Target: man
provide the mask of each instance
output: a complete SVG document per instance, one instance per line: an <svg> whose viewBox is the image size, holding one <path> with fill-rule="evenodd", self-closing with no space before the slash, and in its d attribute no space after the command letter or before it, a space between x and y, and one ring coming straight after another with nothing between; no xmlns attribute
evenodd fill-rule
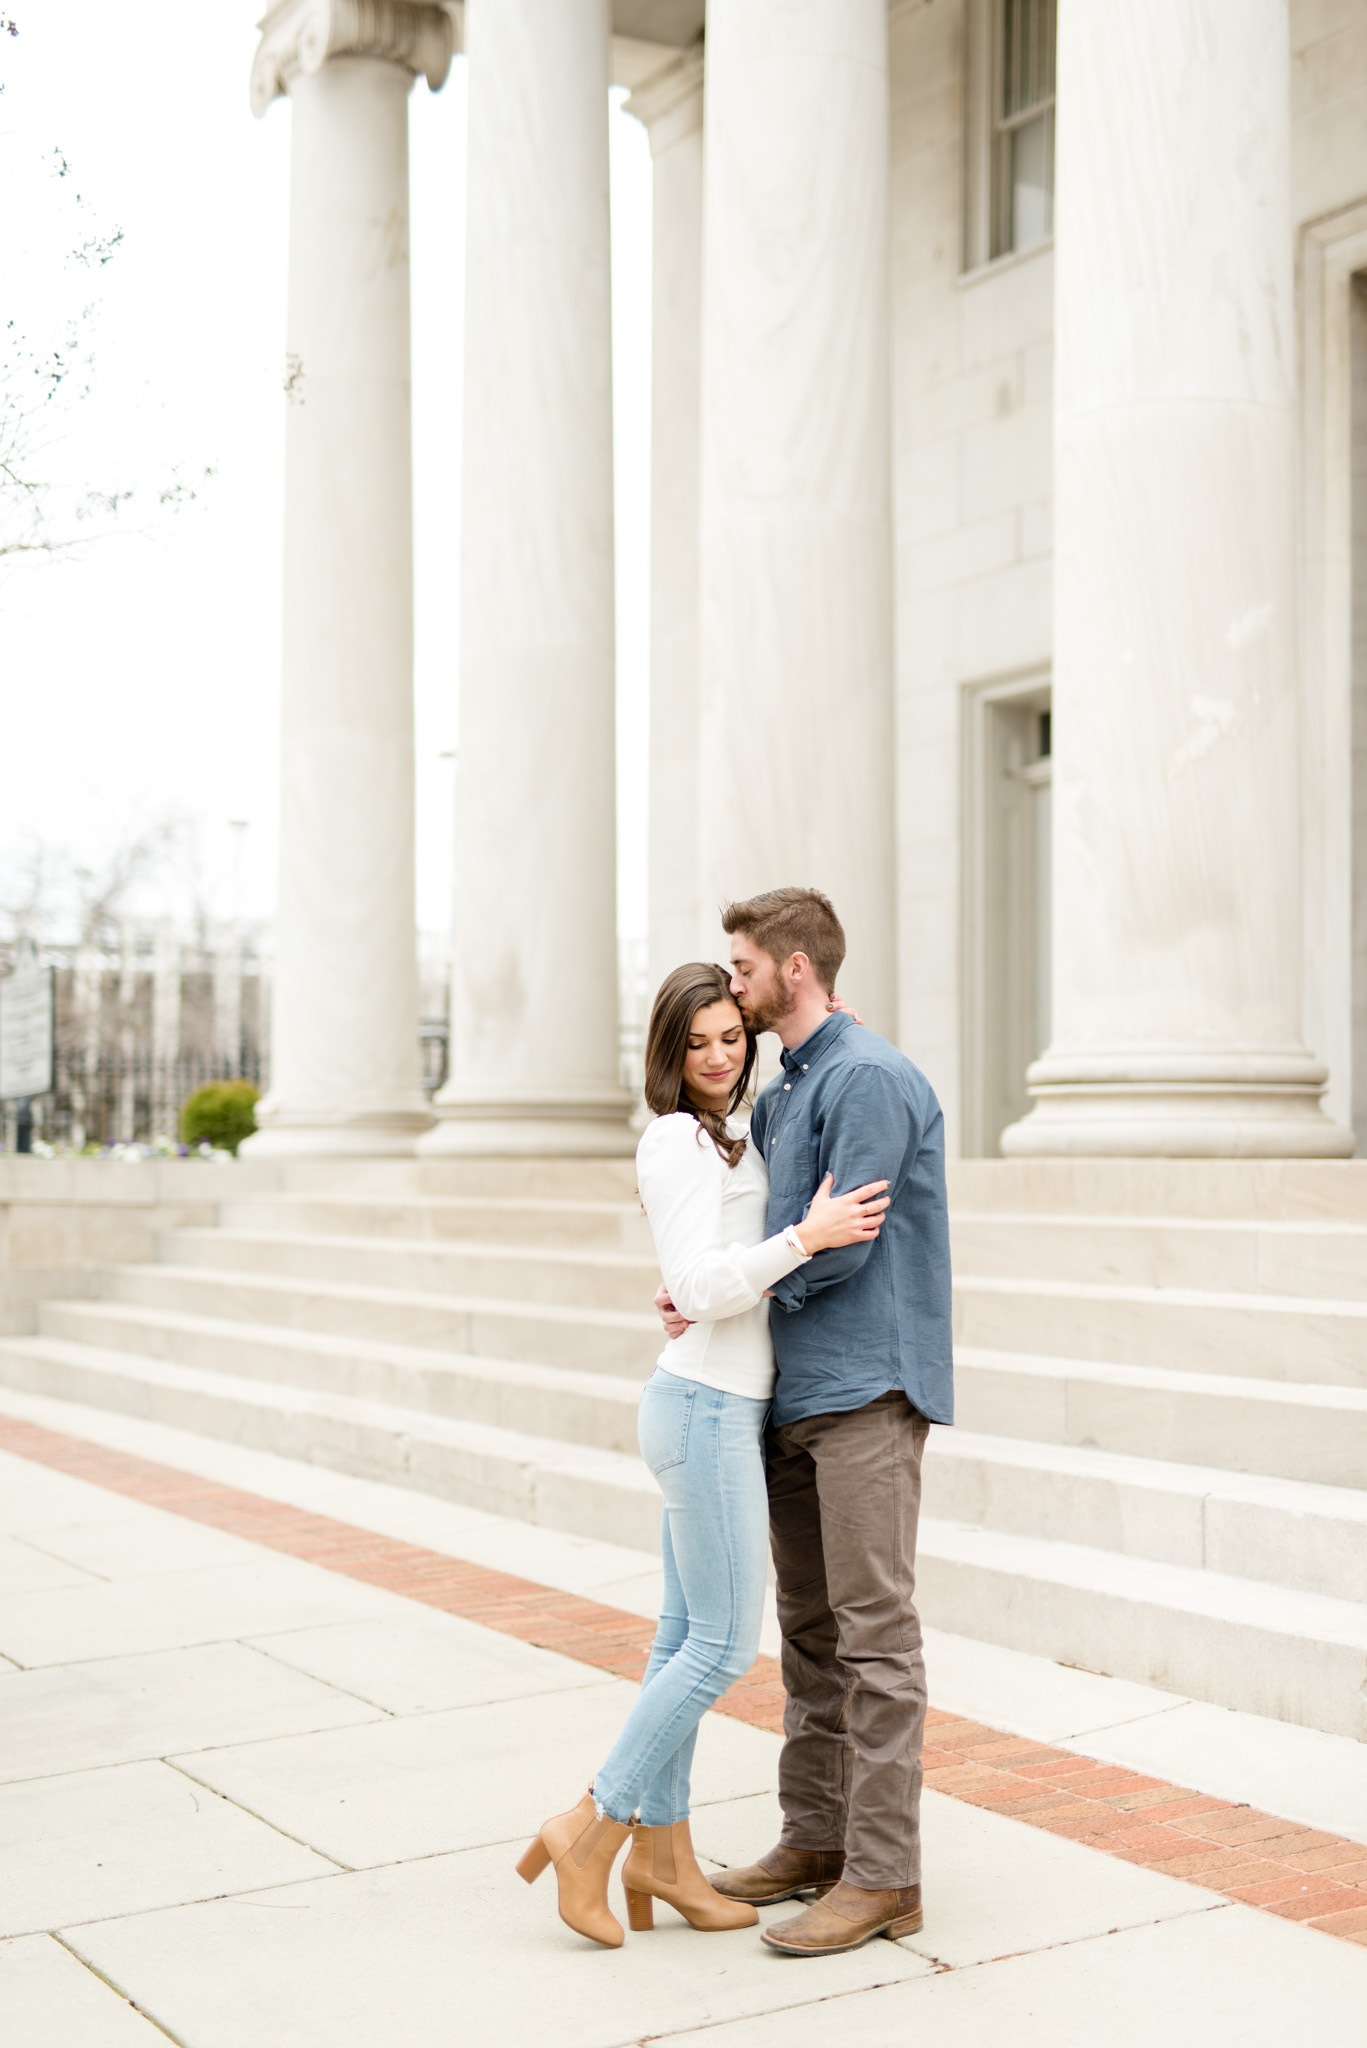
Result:
<svg viewBox="0 0 1367 2048"><path fill-rule="evenodd" d="M951 1289L941 1110L924 1075L893 1046L830 1005L846 942L830 900L816 891L788 887L729 906L722 921L731 939L732 991L753 1030L775 1030L782 1043L782 1072L761 1092L750 1130L770 1173L769 1231L797 1224L828 1171L837 1192L882 1179L891 1203L876 1241L817 1254L773 1288L771 1322L778 1376L765 1454L787 1704L779 1790L784 1819L780 1842L755 1864L714 1878L719 1893L759 1904L817 1894L807 1909L764 1932L764 1942L787 1955L833 1954L920 1927L919 1804L926 1695L920 1626L912 1599L922 1454L930 1422L952 1422ZM682 1327L663 1290L659 1299L670 1334Z"/></svg>

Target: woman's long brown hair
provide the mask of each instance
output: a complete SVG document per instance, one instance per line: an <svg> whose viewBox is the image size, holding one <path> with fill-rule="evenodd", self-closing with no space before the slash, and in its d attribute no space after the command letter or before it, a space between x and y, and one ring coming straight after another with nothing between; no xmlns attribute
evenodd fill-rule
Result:
<svg viewBox="0 0 1367 2048"><path fill-rule="evenodd" d="M740 1010L731 993L726 969L702 962L682 965L666 976L657 993L649 1020L645 1059L645 1097L648 1107L660 1116L682 1111L694 1116L728 1166L734 1168L744 1153L746 1138L732 1139L726 1131L724 1116L693 1101L685 1090L685 1061L694 1018L699 1011L724 1000ZM728 1102L728 1113L734 1112L746 1094L755 1065L757 1046L754 1034L746 1026L746 1058Z"/></svg>

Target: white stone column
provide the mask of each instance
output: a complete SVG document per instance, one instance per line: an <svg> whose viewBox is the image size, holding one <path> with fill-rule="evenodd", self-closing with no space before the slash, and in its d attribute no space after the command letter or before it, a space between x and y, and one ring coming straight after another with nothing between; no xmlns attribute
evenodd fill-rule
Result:
<svg viewBox="0 0 1367 2048"><path fill-rule="evenodd" d="M1002 1138L1006 1153L1339 1156L1353 1139L1318 1109L1326 1071L1302 1043L1302 937L1294 555L1294 338L1289 156L1288 0L1072 0L1059 9L1056 264L1053 1044L1029 1072L1036 1108Z"/></svg>
<svg viewBox="0 0 1367 2048"><path fill-rule="evenodd" d="M467 0L465 33L469 97L460 715L450 1078L433 1102L441 1120L420 1146L422 1153L629 1153L632 1096L618 1084L611 363L608 165L608 3L596 0Z"/></svg>
<svg viewBox="0 0 1367 2048"><path fill-rule="evenodd" d="M713 932L717 902L778 885L817 885L832 896L850 941L841 988L879 1030L895 1031L892 652L887 242L889 96L885 0L712 0L708 10L703 280L700 827L702 912Z"/></svg>
<svg viewBox="0 0 1367 2048"><path fill-rule="evenodd" d="M407 98L418 70L439 87L450 63L451 22L443 8L419 0L288 0L268 13L252 74L252 103L259 114L284 90L292 108L283 635L280 870L271 1090L256 1111L260 1129L245 1148L256 1156L405 1154L431 1121L419 1088L413 825L412 554Z"/></svg>
<svg viewBox="0 0 1367 2048"><path fill-rule="evenodd" d="M650 650L649 975L653 991L668 970L696 956L715 919L701 920L698 821L698 653L703 135L703 54L699 44L634 90L625 106L647 129L652 155L651 641Z"/></svg>

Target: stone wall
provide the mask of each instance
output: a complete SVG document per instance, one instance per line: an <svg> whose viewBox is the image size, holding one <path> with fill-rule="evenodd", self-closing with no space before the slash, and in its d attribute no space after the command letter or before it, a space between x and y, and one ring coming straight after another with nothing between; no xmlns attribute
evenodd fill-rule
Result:
<svg viewBox="0 0 1367 2048"><path fill-rule="evenodd" d="M1051 540L1053 256L1050 244L964 272L965 49L974 0L905 0L889 9L892 73L892 281L898 750L898 871L901 1043L932 1077L945 1109L950 1150L961 1147L965 1082L963 821L965 700L973 686L1048 675L1051 653ZM1292 0L1293 215L1299 227L1367 199L1367 13L1358 0ZM1324 887L1310 861L1307 928L1322 924L1314 898ZM1312 819L1323 809L1312 754L1305 801Z"/></svg>
<svg viewBox="0 0 1367 2048"><path fill-rule="evenodd" d="M43 1299L92 1296L96 1269L103 1264L148 1261L156 1256L158 1230L213 1224L223 1195L273 1191L279 1170L236 1161L162 1160L130 1162L75 1158L47 1160L0 1156L0 1335L27 1334L36 1329L36 1304Z"/></svg>

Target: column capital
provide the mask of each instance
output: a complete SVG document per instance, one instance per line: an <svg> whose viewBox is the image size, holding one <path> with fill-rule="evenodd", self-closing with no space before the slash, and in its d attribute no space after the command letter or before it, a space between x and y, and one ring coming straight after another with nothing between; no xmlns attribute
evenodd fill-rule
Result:
<svg viewBox="0 0 1367 2048"><path fill-rule="evenodd" d="M453 48L453 22L447 8L433 0L277 0L260 23L261 37L251 68L250 94L253 113L259 118L276 97L287 92L294 76L316 74L333 57L351 55L384 59L406 67L411 74L423 73L432 91L440 88L448 74Z"/></svg>
<svg viewBox="0 0 1367 2048"><path fill-rule="evenodd" d="M704 47L701 39L674 60L635 87L624 104L624 111L638 119L647 130L653 157L660 155L685 135L701 127L703 117Z"/></svg>

